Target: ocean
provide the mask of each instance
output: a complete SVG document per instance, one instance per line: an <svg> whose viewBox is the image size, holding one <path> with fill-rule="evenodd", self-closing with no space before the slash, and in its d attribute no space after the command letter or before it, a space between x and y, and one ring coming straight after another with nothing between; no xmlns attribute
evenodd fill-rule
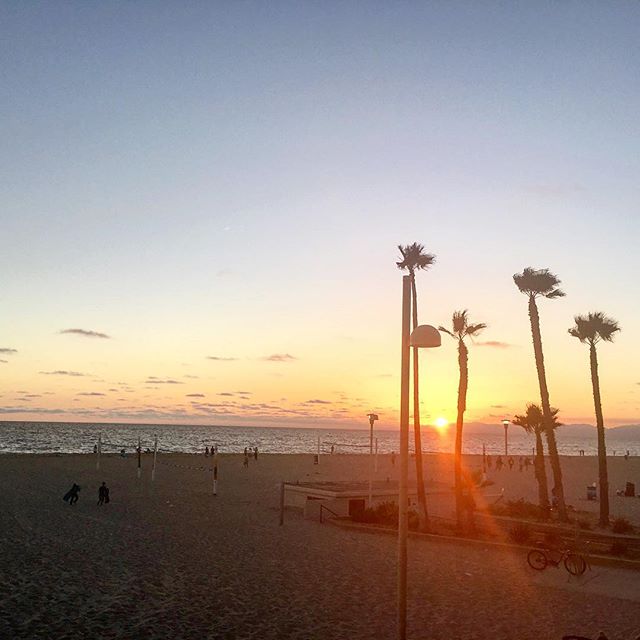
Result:
<svg viewBox="0 0 640 640"><path fill-rule="evenodd" d="M240 453L246 447L257 447L261 453L317 453L318 437L322 454L330 453L332 445L336 454L352 453L364 454L369 452L369 431L365 429L293 428L184 425L77 423L53 422L0 422L0 453L91 453L101 434L103 453L134 452L139 438L143 449L152 449L157 435L159 452L202 453L206 446L217 445L221 453ZM465 434L463 452L470 454L480 454L485 446L487 453L500 454L504 453L504 432L497 426L495 434ZM597 443L595 438L580 438L568 435L564 437L558 431L558 448L561 455L579 455L581 450L586 455L597 455ZM423 451L428 452L452 452L455 427L451 425L444 434L429 428L423 429ZM509 427L509 453L515 455L531 454L535 440L518 427ZM399 450L399 432L375 429L374 437L378 439L378 452L387 453ZM627 450L633 455L640 455L640 441L617 441L608 444L608 455L623 455ZM409 440L413 450L413 432Z"/></svg>

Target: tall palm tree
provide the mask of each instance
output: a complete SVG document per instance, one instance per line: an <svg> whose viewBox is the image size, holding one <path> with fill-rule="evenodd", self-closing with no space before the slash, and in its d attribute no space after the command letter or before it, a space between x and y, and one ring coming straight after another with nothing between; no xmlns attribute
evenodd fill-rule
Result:
<svg viewBox="0 0 640 640"><path fill-rule="evenodd" d="M442 326L438 327L439 331L445 332L457 341L458 347L459 380L457 406L457 413L454 458L454 473L457 527L462 527L462 444L464 413L466 409L466 401L468 385L468 349L465 343L465 337L476 337L487 325L483 323L470 324L467 310L453 312L452 318L452 329L450 330Z"/></svg>
<svg viewBox="0 0 640 640"><path fill-rule="evenodd" d="M536 301L538 297L553 299L566 295L558 287L560 280L547 269L534 269L528 266L522 273L514 274L513 279L519 290L528 297L528 309L530 320L535 360L539 384L544 421L550 459L554 480L554 493L557 499L559 515L561 520L568 521L562 479L562 474L555 436L545 369L539 315Z"/></svg>
<svg viewBox="0 0 640 640"><path fill-rule="evenodd" d="M544 515L548 515L549 511L549 505L548 488L544 458L544 452L542 435L545 430L544 425L544 417L543 412L539 405L531 403L526 406L526 413L523 415L517 415L513 418L512 423L523 427L527 433L534 433L536 441L536 452L534 463L535 476L538 483L539 504ZM554 429L562 424L558 422L557 415L559 410L551 407L551 411Z"/></svg>
<svg viewBox="0 0 640 640"><path fill-rule="evenodd" d="M413 409L417 491L419 507L419 525L421 530L428 530L428 517L424 479L420 420L418 348L413 348ZM411 278L412 296L412 320L414 329L418 326L417 295L415 276L416 271L428 269L435 261L435 256L425 252L424 245L417 243L404 246L398 245L402 260L396 262L397 267L408 272Z"/></svg>
<svg viewBox="0 0 640 640"><path fill-rule="evenodd" d="M601 312L592 312L585 316L574 316L575 326L568 330L570 335L589 345L592 388L595 408L598 444L600 498L600 525L604 527L609 525L609 494L605 436L598 370L598 366L596 344L601 341L612 342L615 334L621 330L617 321L606 316Z"/></svg>

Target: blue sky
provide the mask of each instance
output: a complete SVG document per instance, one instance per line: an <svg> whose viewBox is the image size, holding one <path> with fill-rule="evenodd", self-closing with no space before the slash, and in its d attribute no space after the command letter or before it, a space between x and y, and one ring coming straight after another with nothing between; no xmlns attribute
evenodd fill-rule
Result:
<svg viewBox="0 0 640 640"><path fill-rule="evenodd" d="M341 392L372 407L394 407L397 379L369 385L358 377L375 366L376 376L396 375L398 274L393 267L398 242L421 241L438 256L437 267L420 279L423 317L437 325L446 321L453 309L468 307L473 316L490 323L490 339L522 346L478 359L483 383L474 417L487 418L493 387L516 375L519 384L504 390L509 411L535 397L524 299L515 292L510 275L528 265L549 267L562 277L569 297L542 310L543 326L563 393L557 401L577 420L590 417L590 395L583 393L584 353L565 336L573 314L599 308L619 318L624 332L602 357L609 358L611 410L621 422L637 417L638 350L632 336L640 311L636 297L639 176L639 5L635 3L183 3L73 3L59 4L13 3L0 8L1 235L0 342L19 351L1 371L3 387L42 385L39 369L100 368L122 372L132 365L140 379L191 365L215 390L222 373L202 369L205 354L225 352L248 360L234 375L269 403L299 386L299 397L331 396L332 368L350 373ZM296 352L296 374L267 385L255 359L271 354ZM114 338L107 344L62 342L57 332L70 326L104 331ZM53 389L51 402L67 411L71 391ZM443 377L455 377L455 361L441 353ZM446 397L428 411L449 412L456 400ZM111 404L95 408L95 417L110 415ZM167 412L177 399L163 398ZM575 376L575 390L563 380Z"/></svg>

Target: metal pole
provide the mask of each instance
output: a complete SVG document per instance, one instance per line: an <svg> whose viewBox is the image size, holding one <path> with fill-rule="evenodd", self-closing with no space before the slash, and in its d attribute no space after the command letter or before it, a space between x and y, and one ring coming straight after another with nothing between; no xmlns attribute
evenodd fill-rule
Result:
<svg viewBox="0 0 640 640"><path fill-rule="evenodd" d="M508 423L504 423L505 434L504 438L505 442L505 457L508 456Z"/></svg>
<svg viewBox="0 0 640 640"><path fill-rule="evenodd" d="M373 471L373 427L374 421L371 417L370 422L370 444L369 467L368 500L368 504L369 508L372 508L372 493Z"/></svg>
<svg viewBox="0 0 640 640"><path fill-rule="evenodd" d="M378 468L378 439L376 436L375 441L375 449L374 466L374 470L377 474Z"/></svg>
<svg viewBox="0 0 640 640"><path fill-rule="evenodd" d="M158 440L156 435L154 439L154 446L153 463L151 477L152 483L155 479L156 466L157 458L157 446Z"/></svg>
<svg viewBox="0 0 640 640"><path fill-rule="evenodd" d="M284 519L285 497L285 482L281 482L280 493L280 517L279 524L281 527L284 523Z"/></svg>
<svg viewBox="0 0 640 640"><path fill-rule="evenodd" d="M411 283L410 276L403 276L402 313L401 370L400 434L400 470L399 493L398 552L398 612L398 640L406 640L407 586L407 545L408 523L408 474L409 454L408 450L409 440L409 394L410 372L410 337Z"/></svg>
<svg viewBox="0 0 640 640"><path fill-rule="evenodd" d="M217 496L218 472L218 454L216 448L213 455L213 496Z"/></svg>
<svg viewBox="0 0 640 640"><path fill-rule="evenodd" d="M100 432L98 439L97 453L96 470L100 470L101 456L101 445L102 443L101 438L101 434Z"/></svg>
<svg viewBox="0 0 640 640"><path fill-rule="evenodd" d="M140 478L141 476L141 442L140 437L139 435L138 444L138 458L137 477Z"/></svg>

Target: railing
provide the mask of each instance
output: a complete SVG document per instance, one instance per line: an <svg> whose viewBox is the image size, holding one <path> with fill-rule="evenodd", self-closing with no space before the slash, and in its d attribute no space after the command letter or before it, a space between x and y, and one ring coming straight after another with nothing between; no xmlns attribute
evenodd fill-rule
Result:
<svg viewBox="0 0 640 640"><path fill-rule="evenodd" d="M320 504L319 520L321 524L322 522L323 524L323 509L327 511L335 517L339 517L339 514L338 514L323 504Z"/></svg>

